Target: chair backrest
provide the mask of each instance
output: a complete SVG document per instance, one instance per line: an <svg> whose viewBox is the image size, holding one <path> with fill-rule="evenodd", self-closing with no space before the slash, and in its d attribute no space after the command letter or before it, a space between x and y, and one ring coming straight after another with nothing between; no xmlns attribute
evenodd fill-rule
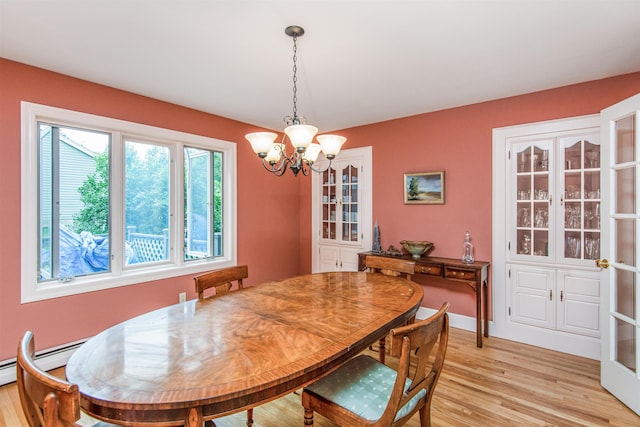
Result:
<svg viewBox="0 0 640 427"><path fill-rule="evenodd" d="M391 343L391 356L399 357L398 372L388 405L382 417L380 425L403 425L413 414L411 413L394 421L397 411L424 389L426 391L425 406L429 409L435 388L443 367L448 341L449 325L447 311L450 303L445 302L438 311L427 319L391 330L389 335ZM411 369L411 354L415 354L415 368ZM411 381L410 386L406 388L406 379ZM430 363L432 351L435 356Z"/></svg>
<svg viewBox="0 0 640 427"><path fill-rule="evenodd" d="M33 332L27 331L19 342L17 354L17 384L22 408L30 427L80 427L74 422L80 419L80 395L77 385L65 381L51 375L37 367L34 362L34 346Z"/></svg>
<svg viewBox="0 0 640 427"><path fill-rule="evenodd" d="M375 256L367 255L365 259L365 267L374 272L378 272L389 275L401 276L410 279L415 272L415 263L416 262L400 258L394 258Z"/></svg>
<svg viewBox="0 0 640 427"><path fill-rule="evenodd" d="M243 279L248 278L248 266L243 265L212 271L195 277L195 289L199 299L201 300L205 298L204 291L208 289L215 289L214 295L228 293L232 287L232 282L237 281L239 290L243 288Z"/></svg>

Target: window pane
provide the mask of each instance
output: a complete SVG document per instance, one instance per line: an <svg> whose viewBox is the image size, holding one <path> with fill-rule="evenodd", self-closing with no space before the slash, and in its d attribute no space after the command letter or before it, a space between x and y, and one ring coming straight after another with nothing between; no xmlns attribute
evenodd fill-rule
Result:
<svg viewBox="0 0 640 427"><path fill-rule="evenodd" d="M169 206L169 183L170 159L168 147L145 143L130 141L125 141L125 215L126 241L124 257L125 265L166 261L170 259Z"/></svg>
<svg viewBox="0 0 640 427"><path fill-rule="evenodd" d="M184 209L185 225L185 239L184 246L185 260L208 258L222 255L222 153L199 149L190 147L186 147L184 151L185 199Z"/></svg>
<svg viewBox="0 0 640 427"><path fill-rule="evenodd" d="M109 226L109 135L97 132L60 127L39 123L39 130L39 262L40 270L38 275L39 281L56 280L69 280L77 276L109 271L110 267Z"/></svg>

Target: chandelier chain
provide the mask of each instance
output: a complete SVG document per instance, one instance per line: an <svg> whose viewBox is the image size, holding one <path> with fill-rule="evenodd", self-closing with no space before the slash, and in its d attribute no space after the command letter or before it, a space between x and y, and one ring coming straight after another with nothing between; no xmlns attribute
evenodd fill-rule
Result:
<svg viewBox="0 0 640 427"><path fill-rule="evenodd" d="M297 114L297 36L294 36L293 39L293 116L292 118L293 124L298 124L299 122Z"/></svg>

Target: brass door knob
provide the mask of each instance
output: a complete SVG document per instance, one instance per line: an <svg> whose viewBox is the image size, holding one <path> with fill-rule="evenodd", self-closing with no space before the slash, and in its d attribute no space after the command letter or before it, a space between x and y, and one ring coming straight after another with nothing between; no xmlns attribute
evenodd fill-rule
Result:
<svg viewBox="0 0 640 427"><path fill-rule="evenodd" d="M609 268L610 265L608 260L606 259L596 259L595 262L596 266L602 269L606 269Z"/></svg>

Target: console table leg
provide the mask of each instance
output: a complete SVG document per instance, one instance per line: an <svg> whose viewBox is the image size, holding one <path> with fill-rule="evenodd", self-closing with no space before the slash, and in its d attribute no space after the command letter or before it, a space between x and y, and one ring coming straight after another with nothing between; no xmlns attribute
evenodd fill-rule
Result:
<svg viewBox="0 0 640 427"><path fill-rule="evenodd" d="M483 288L480 283L476 283L476 327L477 345L478 349L483 347L482 338L483 334L482 321L482 298Z"/></svg>

